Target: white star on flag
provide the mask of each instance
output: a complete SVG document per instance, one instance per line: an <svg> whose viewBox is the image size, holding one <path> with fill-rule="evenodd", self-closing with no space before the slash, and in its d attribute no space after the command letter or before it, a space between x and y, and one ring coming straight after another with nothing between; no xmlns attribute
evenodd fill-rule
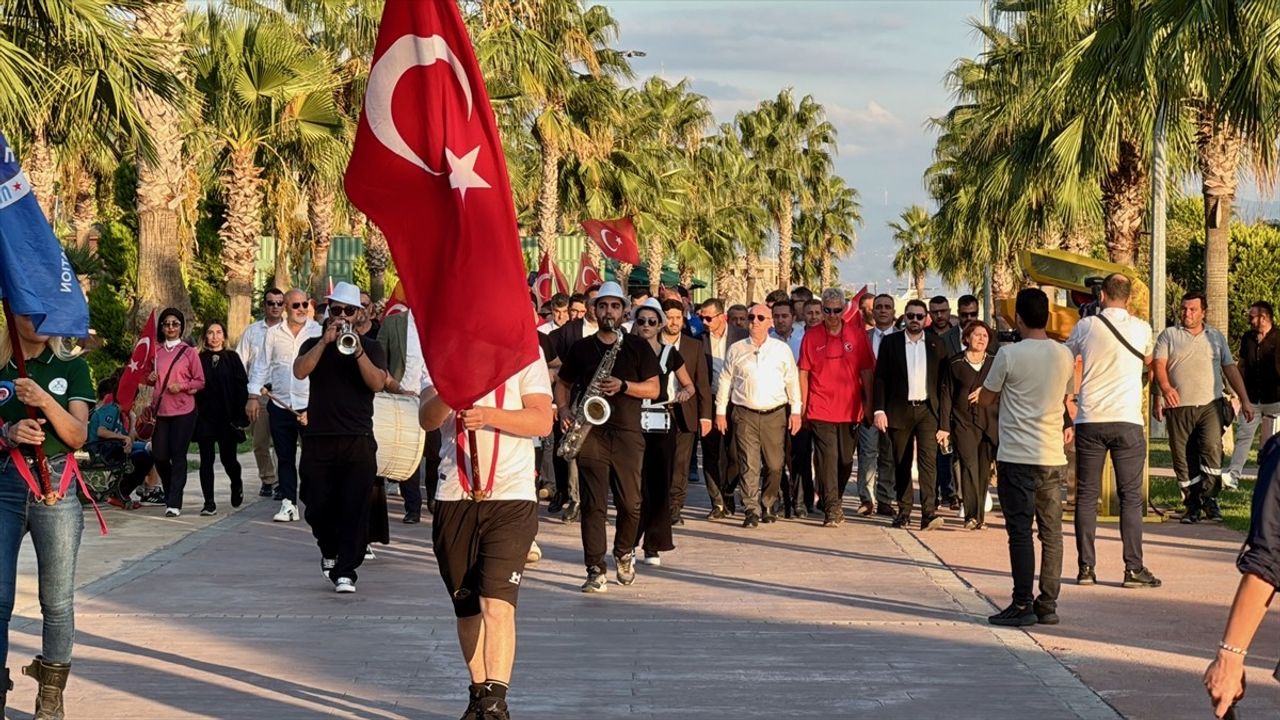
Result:
<svg viewBox="0 0 1280 720"><path fill-rule="evenodd" d="M465 201L466 191L471 188L477 188L486 189L492 187L475 171L474 166L478 156L479 145L471 151L460 158L453 153L450 149L446 148L446 159L450 168L449 182L451 188L459 190L461 194L461 199Z"/></svg>

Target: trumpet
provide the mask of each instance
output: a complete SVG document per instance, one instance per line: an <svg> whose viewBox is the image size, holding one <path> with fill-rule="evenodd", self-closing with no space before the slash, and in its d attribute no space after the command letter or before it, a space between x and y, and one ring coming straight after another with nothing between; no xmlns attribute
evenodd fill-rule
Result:
<svg viewBox="0 0 1280 720"><path fill-rule="evenodd" d="M336 342L337 348L340 353L344 355L352 355L357 353L360 348L360 340L359 335L355 333L350 323L344 323Z"/></svg>

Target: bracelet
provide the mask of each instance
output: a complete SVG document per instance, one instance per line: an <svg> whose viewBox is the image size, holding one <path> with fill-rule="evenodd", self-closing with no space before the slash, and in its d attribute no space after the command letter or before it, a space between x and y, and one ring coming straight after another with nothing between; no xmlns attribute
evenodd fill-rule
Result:
<svg viewBox="0 0 1280 720"><path fill-rule="evenodd" d="M625 380L621 380L621 387L619 392L624 395L629 387L629 383Z"/></svg>
<svg viewBox="0 0 1280 720"><path fill-rule="evenodd" d="M1247 650L1230 645L1224 642L1220 642L1219 649L1244 657L1248 656L1248 652Z"/></svg>

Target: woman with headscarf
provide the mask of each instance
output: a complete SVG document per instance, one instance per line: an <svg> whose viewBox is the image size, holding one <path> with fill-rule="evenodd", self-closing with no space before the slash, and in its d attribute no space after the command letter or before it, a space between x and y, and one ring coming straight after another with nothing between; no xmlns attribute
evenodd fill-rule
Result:
<svg viewBox="0 0 1280 720"><path fill-rule="evenodd" d="M669 500L676 440L670 405L683 402L694 395L695 388L682 356L674 345L663 345L658 338L665 320L665 315L656 299L650 298L635 310L632 332L647 342L658 358L659 372L659 395L654 401L644 400L641 409L641 424L645 440L642 475L642 501L640 517L640 541L643 552L642 564L660 566L660 552L674 550Z"/></svg>
<svg viewBox="0 0 1280 720"><path fill-rule="evenodd" d="M216 451L230 479L230 501L233 508L241 506L243 498L242 472L237 457L237 447L245 438L244 428L250 424L244 410L247 403L247 374L238 354L226 347L226 329L222 321L207 322L204 332L204 349L198 354L205 382L203 387L195 395L197 414L195 437L200 451L200 467L199 472L203 501L202 516L212 516L218 512L214 498L214 463Z"/></svg>
<svg viewBox="0 0 1280 720"><path fill-rule="evenodd" d="M176 308L165 308L159 316L155 368L147 382L156 388L152 407L156 420L152 441L153 458L165 491L167 517L180 517L188 468L186 454L194 433L197 415L195 395L205 384L203 369L196 352L184 342L185 318Z"/></svg>
<svg viewBox="0 0 1280 720"><path fill-rule="evenodd" d="M63 718L63 693L68 677L74 638L74 586L76 562L84 524L81 506L73 486L74 454L87 440L89 410L94 401L94 390L85 359L73 355L63 339L39 335L30 317L15 316L13 326L0 328L0 380L13 390L11 398L0 405L0 539L0 622L4 623L0 643L0 662L8 655L8 631L14 605L18 557L23 536L30 532L35 550L39 596L43 623L41 652L22 672L39 683L34 720ZM9 334L15 330L29 377L19 379ZM12 685L7 667L0 678L0 717ZM43 467L36 448L43 448ZM28 418L28 409L34 410L37 419Z"/></svg>

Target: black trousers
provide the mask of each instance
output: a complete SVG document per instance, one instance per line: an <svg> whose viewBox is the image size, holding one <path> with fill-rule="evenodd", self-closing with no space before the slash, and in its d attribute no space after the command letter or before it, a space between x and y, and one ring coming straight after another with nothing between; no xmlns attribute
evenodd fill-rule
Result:
<svg viewBox="0 0 1280 720"><path fill-rule="evenodd" d="M593 430L585 440L577 458L581 512L580 518L585 564L589 571L606 572L606 564L608 495L611 489L617 515L613 551L614 557L622 557L634 552L639 531L642 500L642 469L645 441L642 432L617 431L600 427Z"/></svg>
<svg viewBox="0 0 1280 720"><path fill-rule="evenodd" d="M129 450L129 462L132 469L122 477L118 489L118 493L122 499L129 500L133 491L142 485L154 464L151 453L147 451L137 451ZM118 455L110 456L116 459L122 459L126 450L121 448Z"/></svg>
<svg viewBox="0 0 1280 720"><path fill-rule="evenodd" d="M810 513L813 509L815 485L813 462L813 449L812 430L804 428L794 435L786 434L786 471L783 482L783 496L787 508L793 510L802 504Z"/></svg>
<svg viewBox="0 0 1280 720"><path fill-rule="evenodd" d="M819 421L811 421L815 477L818 485L825 518L829 520L843 516L843 497L853 470L853 462L858 443L857 426L853 423L834 423Z"/></svg>
<svg viewBox="0 0 1280 720"><path fill-rule="evenodd" d="M985 521L985 498L988 491L996 448L995 443L979 428L973 425L952 421L951 444L959 461L960 491L963 502L964 517L981 523ZM952 456L940 456L946 463L950 464Z"/></svg>
<svg viewBox="0 0 1280 720"><path fill-rule="evenodd" d="M697 432L674 432L674 453L671 465L670 497L669 499L670 513L673 519L686 503L690 473L690 465L697 436Z"/></svg>
<svg viewBox="0 0 1280 720"><path fill-rule="evenodd" d="M1084 423L1075 425L1075 441L1077 461L1077 486L1074 524L1079 564L1094 567L1096 563L1095 543L1098 506L1105 458L1110 453L1113 465L1120 505L1120 528L1125 569L1135 571L1143 567L1142 537L1143 533L1142 518L1143 510L1142 485L1146 453L1146 441L1142 425L1120 422Z"/></svg>
<svg viewBox="0 0 1280 720"><path fill-rule="evenodd" d="M1199 512L1207 499L1216 499L1221 490L1222 446L1223 429L1216 402L1199 406L1170 408L1165 411L1165 418L1173 467L1180 487L1187 488L1186 504L1189 513Z"/></svg>
<svg viewBox="0 0 1280 720"><path fill-rule="evenodd" d="M425 482L429 506L433 503L438 481L438 471L440 459L441 431L437 429L426 433L422 461L409 478L400 484L406 514L420 515L423 503L422 484Z"/></svg>
<svg viewBox="0 0 1280 720"><path fill-rule="evenodd" d="M739 459L734 440L734 409L730 408L728 418L728 432L724 434L715 429L702 438L703 458L703 470L705 482L712 506L722 508L726 507L725 496L731 498L740 481L740 468Z"/></svg>
<svg viewBox="0 0 1280 720"><path fill-rule="evenodd" d="M158 417L152 439L152 451L155 467L160 477L165 494L167 507L181 509L188 471L187 454L196 425L197 413L193 411L185 415Z"/></svg>
<svg viewBox="0 0 1280 720"><path fill-rule="evenodd" d="M277 488L285 498L296 504L298 500L298 478L297 451L303 428L293 413L270 403L267 407L272 441L277 457Z"/></svg>
<svg viewBox="0 0 1280 720"><path fill-rule="evenodd" d="M199 475L204 504L208 506L214 506L214 471L215 451L228 475L233 492L243 492L242 479L242 469L237 457L237 447L239 443L238 433L229 425L222 429L217 438L203 438L198 441L200 464Z"/></svg>
<svg viewBox="0 0 1280 720"><path fill-rule="evenodd" d="M1041 543L1040 594L1034 600L1035 605L1046 611L1055 611L1060 589L1063 556L1062 505L1065 466L1055 467L999 462L998 493L1006 526L1014 587L1013 600L1019 607L1033 603L1032 589L1036 566L1035 550L1032 535L1033 519Z"/></svg>
<svg viewBox="0 0 1280 720"><path fill-rule="evenodd" d="M369 510L377 467L376 443L372 436L310 436L303 437L302 446L301 469L307 479L304 487L305 519L310 526L323 558L336 558L336 565L330 574L331 581L346 576L354 581L358 579L357 568L362 564L369 531Z"/></svg>
<svg viewBox="0 0 1280 720"><path fill-rule="evenodd" d="M646 552L659 552L673 550L671 501L672 469L680 466L675 460L675 454L677 433L672 432L660 433L644 433L645 448L643 458L641 504L638 541Z"/></svg>
<svg viewBox="0 0 1280 720"><path fill-rule="evenodd" d="M926 403L907 406L906 416L902 418L889 418L892 424L889 430L895 454L895 491L897 495L899 517L909 517L912 511L914 495L911 470L914 456L917 467L920 489L922 517L927 521L936 515L938 502L936 488L937 431L938 427L937 419Z"/></svg>
<svg viewBox="0 0 1280 720"><path fill-rule="evenodd" d="M571 497L570 488L570 463L556 452L563 438L564 431L560 423L556 421L553 425L552 441L550 447L546 447L543 451L552 453L552 463L555 487L555 491L563 502L567 503Z"/></svg>

